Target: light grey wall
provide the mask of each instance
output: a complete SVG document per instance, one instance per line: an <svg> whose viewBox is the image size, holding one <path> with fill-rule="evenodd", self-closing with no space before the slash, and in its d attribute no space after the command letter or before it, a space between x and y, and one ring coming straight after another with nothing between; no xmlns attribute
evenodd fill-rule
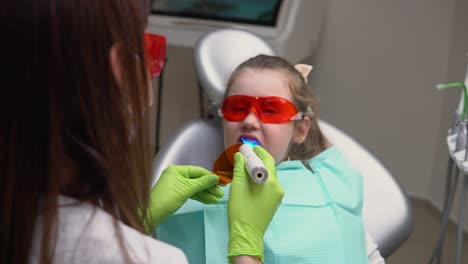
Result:
<svg viewBox="0 0 468 264"><path fill-rule="evenodd" d="M316 90L321 102L322 117L349 133L383 160L390 170L410 194L420 197L426 197L431 177L435 171L444 172L434 164L436 144L442 140L439 131L440 126L447 127L440 110L445 95L435 89L435 85L446 80L446 76L450 45L452 7L451 0L415 0L411 1L399 0L392 1L378 0L331 0L320 47L312 61L316 67L311 83Z"/></svg>
<svg viewBox="0 0 468 264"><path fill-rule="evenodd" d="M380 157L410 195L430 200L434 204L441 208L447 160L446 134L451 121L451 113L458 102L459 90L439 91L435 89L436 84L443 82L464 80L465 62L465 53L468 49L467 12L467 2L460 0L396 0L392 1L378 0L330 0L328 14L319 49L308 61L316 67L311 79L311 85L315 88L322 105L322 117L349 133Z"/></svg>
<svg viewBox="0 0 468 264"><path fill-rule="evenodd" d="M443 82L464 80L465 52L468 48L468 15L468 1L462 0L330 0L319 49L307 62L316 66L310 78L310 84L316 91L321 103L321 113L323 118L351 135L367 147L382 160L410 195L430 200L436 205L441 205L447 158L447 150L445 139L452 112L458 100L458 90L437 91L434 85ZM170 47L168 51L169 60L166 68L161 125L161 144L165 143L182 124L198 116L198 91L193 64L192 50L187 48Z"/></svg>
<svg viewBox="0 0 468 264"><path fill-rule="evenodd" d="M160 135L160 145L164 145L174 134L179 127L189 121L200 116L199 112L199 93L193 60L193 49L189 48L173 47L169 47L167 51L167 62L164 69L163 94L161 108Z"/></svg>

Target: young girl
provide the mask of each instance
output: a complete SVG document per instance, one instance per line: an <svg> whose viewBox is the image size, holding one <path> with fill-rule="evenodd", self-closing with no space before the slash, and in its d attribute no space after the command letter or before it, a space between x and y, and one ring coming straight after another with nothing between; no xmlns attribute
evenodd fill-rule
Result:
<svg viewBox="0 0 468 264"><path fill-rule="evenodd" d="M322 133L318 124L318 107L317 102L311 90L306 87L307 76L312 67L307 65L293 65L279 57L259 55L244 62L233 72L228 82L226 95L219 113L223 118L225 148L240 142L242 137L257 140L271 155L275 159L277 177L285 192L283 200L265 233L263 253L265 263L383 263L384 261L371 238L366 232L362 218L363 184L361 175L346 162L338 149L330 144ZM229 230L226 214L227 194L217 205L204 205L191 201L158 229L159 238L169 242L183 249L191 263L225 263L227 243L226 237ZM199 241L199 237L204 237L204 241ZM227 185L225 193L230 191Z"/></svg>

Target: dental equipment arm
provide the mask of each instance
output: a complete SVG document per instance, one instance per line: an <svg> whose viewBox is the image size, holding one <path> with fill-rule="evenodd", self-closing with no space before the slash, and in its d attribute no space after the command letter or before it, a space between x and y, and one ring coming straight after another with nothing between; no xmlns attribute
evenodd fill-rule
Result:
<svg viewBox="0 0 468 264"><path fill-rule="evenodd" d="M454 161L455 157L454 156L455 153L465 149L465 155L464 160L467 161L468 155L468 151L466 151L466 144L468 141L468 137L466 119L466 112L468 93L465 83L461 82L454 82L450 83L438 84L436 88L440 90L448 88L458 87L463 89L459 101L458 106L454 112L451 126L448 131L448 138L455 137L454 140L453 148L450 148L451 143L449 139L449 150L450 153L448 161L446 180L445 184L444 203L443 213L441 225L439 233L439 237L433 250L428 262L429 264L436 263L440 263L441 259L447 225L455 194L460 171L457 162ZM459 250L457 247L457 255L458 263L460 258L459 254Z"/></svg>
<svg viewBox="0 0 468 264"><path fill-rule="evenodd" d="M457 124L461 121L463 121L466 119L466 115L467 99L468 95L467 88L463 82L451 82L453 83L449 83L439 84L437 85L437 89L441 90L454 87L458 87L463 89L460 98L459 103L457 108L453 114L452 124L450 129L449 132L450 135L455 134L457 130L456 128Z"/></svg>

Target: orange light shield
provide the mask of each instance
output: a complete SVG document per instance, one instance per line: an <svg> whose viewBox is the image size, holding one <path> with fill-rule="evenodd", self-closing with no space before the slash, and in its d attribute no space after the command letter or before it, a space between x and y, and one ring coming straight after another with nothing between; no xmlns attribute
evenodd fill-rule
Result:
<svg viewBox="0 0 468 264"><path fill-rule="evenodd" d="M234 157L235 153L239 151L241 144L236 144L229 147L218 157L213 166L212 172L220 178L218 184L223 185L229 184L232 182L234 165Z"/></svg>

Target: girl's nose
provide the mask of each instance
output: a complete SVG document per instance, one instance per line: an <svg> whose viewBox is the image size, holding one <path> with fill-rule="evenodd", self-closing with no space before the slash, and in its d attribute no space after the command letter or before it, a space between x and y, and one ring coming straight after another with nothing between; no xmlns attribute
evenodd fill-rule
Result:
<svg viewBox="0 0 468 264"><path fill-rule="evenodd" d="M250 115L253 114L254 114L257 119L259 118L259 113L255 107L253 106L251 106L249 110L249 113L246 118Z"/></svg>
<svg viewBox="0 0 468 264"><path fill-rule="evenodd" d="M245 118L242 122L242 126L245 128L254 129L259 127L261 121L260 120L257 112L254 107Z"/></svg>

